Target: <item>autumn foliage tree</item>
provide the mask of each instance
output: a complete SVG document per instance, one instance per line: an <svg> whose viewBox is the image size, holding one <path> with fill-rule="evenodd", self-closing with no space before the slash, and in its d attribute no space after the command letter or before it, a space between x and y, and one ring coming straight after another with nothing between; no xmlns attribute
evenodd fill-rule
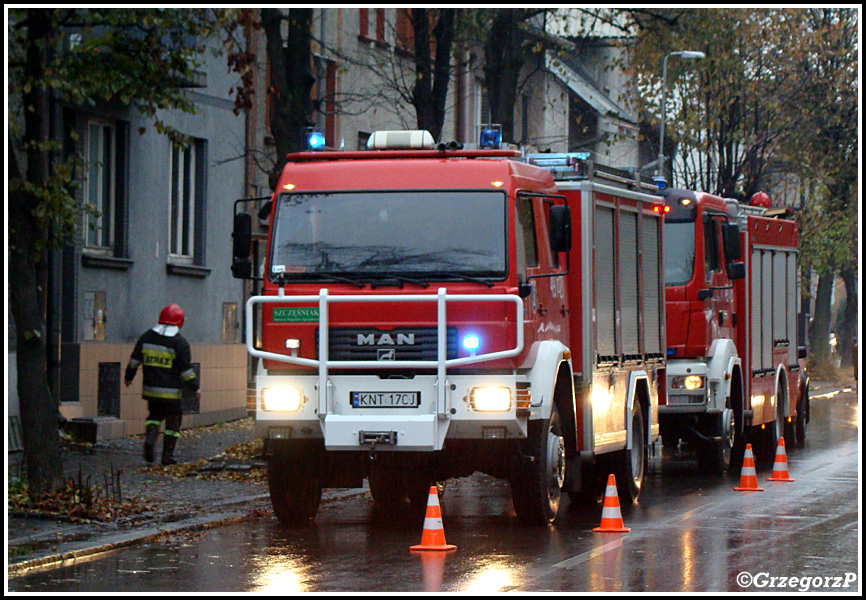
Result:
<svg viewBox="0 0 866 600"><path fill-rule="evenodd" d="M628 13L636 35L632 56L647 113L658 115L663 57L672 51L702 50L707 58L687 64L670 60L667 84L669 136L677 142L676 183L743 200L782 177L792 177L803 183L797 203L804 281L809 281L812 270L819 276L811 338L813 353L820 357L827 353L831 323L830 300L834 279L838 274L846 284L847 300L837 333L843 362L849 362L857 318L856 270L859 247L857 238L858 118L858 10L853 8L762 8L710 9L674 8Z"/></svg>

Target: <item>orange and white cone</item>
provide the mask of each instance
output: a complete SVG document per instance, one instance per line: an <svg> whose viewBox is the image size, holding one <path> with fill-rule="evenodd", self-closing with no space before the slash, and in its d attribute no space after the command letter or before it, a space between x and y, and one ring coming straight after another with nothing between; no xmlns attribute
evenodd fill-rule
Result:
<svg viewBox="0 0 866 600"><path fill-rule="evenodd" d="M430 487L425 517L422 534L421 543L410 547L410 551L447 551L456 549L456 545L451 545L446 543L438 496L438 492L435 485Z"/></svg>
<svg viewBox="0 0 866 600"><path fill-rule="evenodd" d="M795 480L790 477L788 469L784 437L780 437L778 443L773 470L771 477L767 478L767 481L774 481L791 482Z"/></svg>
<svg viewBox="0 0 866 600"><path fill-rule="evenodd" d="M624 527L616 486L615 476L610 474L608 480L604 499L600 526L593 529L594 532L629 532L630 528Z"/></svg>
<svg viewBox="0 0 866 600"><path fill-rule="evenodd" d="M759 488L757 484L757 479L754 458L751 444L747 444L744 455L740 483L739 487L732 488L737 491L764 491L763 488Z"/></svg>

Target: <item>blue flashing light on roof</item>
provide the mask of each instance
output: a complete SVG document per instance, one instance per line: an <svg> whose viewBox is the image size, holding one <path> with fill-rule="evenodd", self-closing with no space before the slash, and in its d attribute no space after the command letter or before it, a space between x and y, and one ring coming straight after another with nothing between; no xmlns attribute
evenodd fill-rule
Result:
<svg viewBox="0 0 866 600"><path fill-rule="evenodd" d="M667 184L665 178L660 176L655 176L657 177L653 177L653 181L660 191L667 188Z"/></svg>
<svg viewBox="0 0 866 600"><path fill-rule="evenodd" d="M502 141L501 129L501 125L483 125L481 131L479 141L479 148L484 149L499 149Z"/></svg>
<svg viewBox="0 0 866 600"><path fill-rule="evenodd" d="M311 150L322 150L325 146L325 138L323 133L316 131L311 131L306 133L306 143L307 147Z"/></svg>

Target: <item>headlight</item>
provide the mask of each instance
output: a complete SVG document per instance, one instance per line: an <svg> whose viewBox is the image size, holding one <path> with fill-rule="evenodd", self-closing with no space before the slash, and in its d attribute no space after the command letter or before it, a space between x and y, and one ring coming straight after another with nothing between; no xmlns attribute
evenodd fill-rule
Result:
<svg viewBox="0 0 866 600"><path fill-rule="evenodd" d="M686 376L677 376L672 378L671 383L671 388L675 389L696 390L704 388L704 377L699 375L690 375Z"/></svg>
<svg viewBox="0 0 866 600"><path fill-rule="evenodd" d="M506 411L510 409L511 397L511 393L509 388L499 387L479 387L472 390L470 396L470 404L473 409L479 411Z"/></svg>
<svg viewBox="0 0 866 600"><path fill-rule="evenodd" d="M276 387L264 388L262 391L262 410L286 412L300 410L302 399L301 391L297 388L285 385L275 386Z"/></svg>

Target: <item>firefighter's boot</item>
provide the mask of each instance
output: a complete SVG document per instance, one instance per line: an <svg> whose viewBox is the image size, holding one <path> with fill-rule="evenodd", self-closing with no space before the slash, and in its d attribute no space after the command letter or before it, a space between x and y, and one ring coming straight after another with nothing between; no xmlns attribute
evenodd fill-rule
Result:
<svg viewBox="0 0 866 600"><path fill-rule="evenodd" d="M177 464L177 460L173 456L174 451L179 435L167 430L164 434L163 439L162 465L172 465Z"/></svg>
<svg viewBox="0 0 866 600"><path fill-rule="evenodd" d="M155 448L159 434L159 423L147 422L146 425L146 434L144 444L144 457L147 463L153 463L155 459Z"/></svg>

